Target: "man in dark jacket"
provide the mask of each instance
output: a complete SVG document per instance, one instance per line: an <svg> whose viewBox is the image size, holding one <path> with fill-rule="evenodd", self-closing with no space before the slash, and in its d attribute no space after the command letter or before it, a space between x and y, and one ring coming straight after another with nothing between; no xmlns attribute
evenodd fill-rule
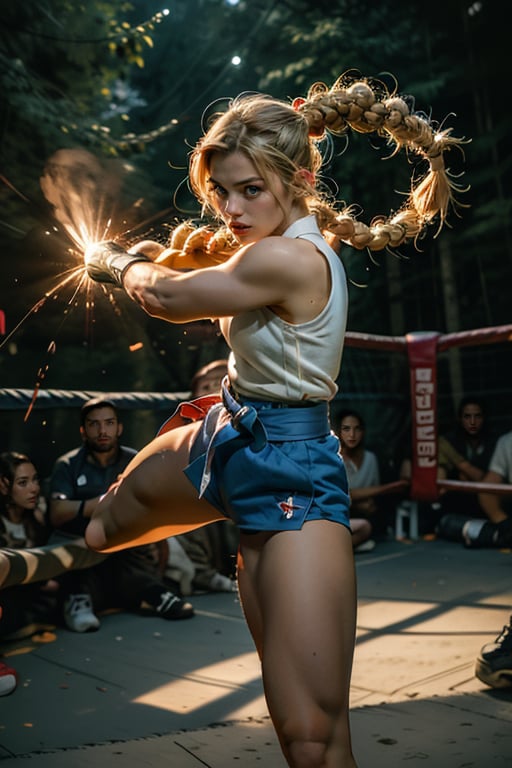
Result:
<svg viewBox="0 0 512 768"><path fill-rule="evenodd" d="M81 537L100 498L124 470L136 453L135 449L121 445L120 439L123 429L116 406L110 399L97 398L86 402L82 407L80 429L83 445L61 456L55 463L50 482L49 521L54 530L51 541L55 541L60 537ZM160 577L156 546L140 546L110 554L100 563L85 570L68 572L60 577L64 620L67 627L73 631L84 632L98 629L100 624L95 611L111 608L138 610L147 609L166 619L190 618L194 613L192 605L172 593Z"/></svg>

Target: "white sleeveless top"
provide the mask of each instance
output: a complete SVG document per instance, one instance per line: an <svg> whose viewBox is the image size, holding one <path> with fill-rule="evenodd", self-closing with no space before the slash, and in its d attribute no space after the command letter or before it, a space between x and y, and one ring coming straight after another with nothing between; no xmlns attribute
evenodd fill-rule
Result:
<svg viewBox="0 0 512 768"><path fill-rule="evenodd" d="M319 401L332 399L337 391L336 379L340 369L347 316L348 298L346 275L340 258L322 237L314 215L309 215L294 222L282 236L293 238L303 238L313 243L328 261L331 275L331 292L325 307L315 318L305 323L292 324L285 321L267 307L220 319L220 329L231 350L228 365L229 378L236 393L250 399L295 402L304 400Z"/></svg>

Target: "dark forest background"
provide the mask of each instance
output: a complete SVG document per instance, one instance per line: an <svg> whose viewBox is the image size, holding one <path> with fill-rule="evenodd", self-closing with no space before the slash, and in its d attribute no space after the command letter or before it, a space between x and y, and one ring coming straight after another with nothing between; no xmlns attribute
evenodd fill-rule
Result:
<svg viewBox="0 0 512 768"><path fill-rule="evenodd" d="M448 227L416 250L412 247L370 255L345 247L342 253L350 279L349 331L396 336L419 331L453 332L510 324L512 261L510 189L512 114L509 103L509 36L498 1L432 0L428 3L338 0L283 0L172 0L168 6L148 0L126 2L27 0L23 3L4 3L0 15L0 303L7 322L0 352L0 388L34 388L116 391L186 391L197 367L227 352L215 325L207 321L179 327L148 318L118 291L113 302L98 290L91 308L84 292L75 295L69 287L55 290L60 275L69 267L69 243L41 191L40 178L48 161L60 149L84 149L115 169L122 182L115 213L116 225L129 231L132 240L148 236L164 239L175 220L199 214L186 186L187 153L199 136L205 108L241 92L259 90L288 100L305 94L315 80L331 84L346 70L381 79L414 102L415 109L469 140L462 156L455 150L448 163L466 192L458 197L465 207L451 213ZM351 135L347 143L336 142L325 173L346 204L357 204L365 221L399 207L413 170L405 154L389 159L389 148L375 136ZM449 421L457 398L466 391L483 392L491 402L493 419L504 424L511 420L509 344L501 344L469 353L451 353L441 365L443 398L441 412ZM403 424L403 411L392 406L393 398L407 396L406 367L379 354L356 358L347 349L339 396L361 402L373 420L387 405L394 418L379 422L380 435ZM65 425L45 414L36 418L38 430L45 421L45 437L21 424L13 431L11 415L1 422L11 441L46 440L51 455ZM140 423L128 432L132 442L140 447Z"/></svg>

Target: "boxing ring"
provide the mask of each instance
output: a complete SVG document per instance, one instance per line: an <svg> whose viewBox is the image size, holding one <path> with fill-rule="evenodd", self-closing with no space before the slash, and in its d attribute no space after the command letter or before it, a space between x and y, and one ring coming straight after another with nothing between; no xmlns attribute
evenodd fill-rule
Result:
<svg viewBox="0 0 512 768"><path fill-rule="evenodd" d="M410 421L408 447L411 462L411 479L408 497L411 503L397 510L396 528L397 534L402 533L405 521L410 538L418 536L418 502L436 503L443 491L482 492L512 495L512 486L457 481L437 478L437 457L439 426L439 359L449 351L496 344L500 350L511 350L512 324L446 334L435 332L412 332L402 336L388 336L351 332L347 332L345 344L346 350L342 369L352 367L350 352L354 350L378 353L386 359L385 372L375 376L374 389L390 375L387 371L393 369L395 355L399 360L399 365L407 371L397 378L395 398L400 399ZM190 397L190 392L110 392L91 390L74 390L40 389L35 402L33 389L0 388L0 413L16 412L16 419L33 404L32 418L37 419L37 411L46 413L45 423L51 420L50 411L61 409L78 411L84 401L104 394L113 399L124 412L148 411L168 414L172 413L179 402ZM347 393L340 387L340 396L333 405L341 407L348 401L379 398L379 392L366 393L361 391L364 377L357 371ZM30 445L18 445L11 439L8 431L4 436L2 449L24 450L31 455ZM454 401L469 392L452 387ZM386 396L382 398L381 413L387 408ZM56 456L68 447L63 445L56 448ZM484 397L489 394L484 387L478 394ZM502 366L506 382L506 361ZM506 383L501 396L507 397ZM0 332L5 332L4 323L0 323ZM477 394L473 389L468 394Z"/></svg>

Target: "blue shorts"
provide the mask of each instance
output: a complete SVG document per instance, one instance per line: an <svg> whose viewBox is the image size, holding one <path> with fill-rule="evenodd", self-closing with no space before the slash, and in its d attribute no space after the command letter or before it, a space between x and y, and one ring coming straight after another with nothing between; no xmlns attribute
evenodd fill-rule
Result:
<svg viewBox="0 0 512 768"><path fill-rule="evenodd" d="M275 407L274 403L242 401L235 413L219 403L209 410L191 451L191 460L184 472L204 498L239 527L242 532L299 530L307 520L328 520L342 524L350 529L348 484L344 464L339 452L339 441L330 429L327 402L305 407Z"/></svg>

